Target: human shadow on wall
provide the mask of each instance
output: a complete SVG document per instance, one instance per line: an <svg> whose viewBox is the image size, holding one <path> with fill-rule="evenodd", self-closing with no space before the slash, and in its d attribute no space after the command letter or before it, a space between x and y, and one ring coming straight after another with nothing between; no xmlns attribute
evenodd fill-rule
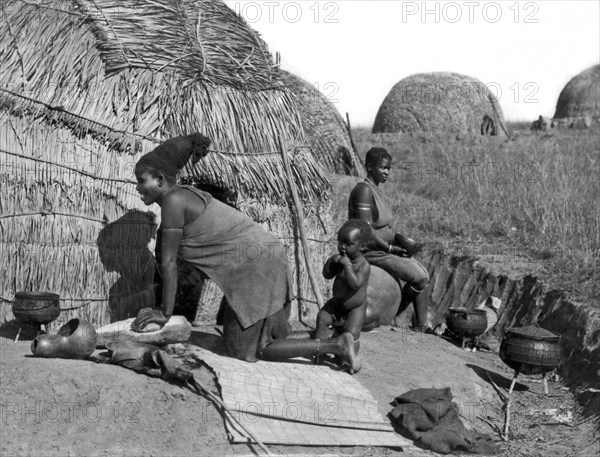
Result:
<svg viewBox="0 0 600 457"><path fill-rule="evenodd" d="M153 213L134 210L128 212L118 219L106 225L100 232L97 238L97 245L101 262L107 272L117 272L120 276L109 289L109 310L111 323L136 316L139 310L145 307L153 307L155 302L155 287L154 282L156 266L155 258L149 248L149 244L156 235L156 217Z"/></svg>

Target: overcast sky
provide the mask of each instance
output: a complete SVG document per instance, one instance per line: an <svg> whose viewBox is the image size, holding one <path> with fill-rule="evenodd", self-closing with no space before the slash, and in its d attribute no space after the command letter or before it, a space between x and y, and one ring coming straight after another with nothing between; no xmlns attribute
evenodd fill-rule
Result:
<svg viewBox="0 0 600 457"><path fill-rule="evenodd" d="M507 120L533 120L540 114L552 117L559 93L569 79L581 71L600 62L600 1L543 0L539 1L430 1L370 0L302 1L268 0L263 1L227 0L227 4L242 15L253 28L261 33L272 53L280 52L282 68L295 73L316 86L331 100L342 114L349 112L353 125L371 126L381 102L395 83L412 74L433 71L451 71L475 77L489 86L498 96Z"/></svg>

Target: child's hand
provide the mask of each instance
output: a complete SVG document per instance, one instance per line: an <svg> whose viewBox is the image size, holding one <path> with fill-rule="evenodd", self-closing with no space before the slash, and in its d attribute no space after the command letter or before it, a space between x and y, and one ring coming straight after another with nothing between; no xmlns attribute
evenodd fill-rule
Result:
<svg viewBox="0 0 600 457"><path fill-rule="evenodd" d="M339 263L344 266L346 266L351 265L351 261L344 251L342 256L341 254L340 258Z"/></svg>
<svg viewBox="0 0 600 457"><path fill-rule="evenodd" d="M341 258L342 258L341 254L334 254L336 255L332 255L331 260L334 263L340 263Z"/></svg>

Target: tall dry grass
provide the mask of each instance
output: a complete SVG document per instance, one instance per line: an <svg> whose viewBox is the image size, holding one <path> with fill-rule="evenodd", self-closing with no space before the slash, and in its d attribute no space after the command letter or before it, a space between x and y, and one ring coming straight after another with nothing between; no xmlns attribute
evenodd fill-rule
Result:
<svg viewBox="0 0 600 457"><path fill-rule="evenodd" d="M600 288L600 132L595 128L587 130L553 130L539 135L520 128L512 140L480 137L457 137L422 135L372 134L366 129L356 129L353 134L362 159L370 147L378 145L386 147L393 157L391 177L383 188L393 202L396 228L430 244L437 243L456 252L471 254L505 254L504 258L528 260L540 265L537 274L544 277L549 286L564 289L574 296L599 305ZM347 196L355 181L341 177L336 186L336 217L340 221L346 217Z"/></svg>

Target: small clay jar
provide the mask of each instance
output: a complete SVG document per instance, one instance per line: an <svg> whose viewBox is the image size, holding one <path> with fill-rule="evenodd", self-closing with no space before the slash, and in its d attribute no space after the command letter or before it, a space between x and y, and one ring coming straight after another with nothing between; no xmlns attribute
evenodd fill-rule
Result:
<svg viewBox="0 0 600 457"><path fill-rule="evenodd" d="M83 359L89 357L96 348L97 336L94 326L86 321L75 318L66 323L54 334L41 335L37 337L32 341L31 348L33 354L38 357L55 358Z"/></svg>
<svg viewBox="0 0 600 457"><path fill-rule="evenodd" d="M418 243L413 239L400 233L396 233L394 237L394 244L406 250L406 254L409 258L415 255L424 247L423 243Z"/></svg>

